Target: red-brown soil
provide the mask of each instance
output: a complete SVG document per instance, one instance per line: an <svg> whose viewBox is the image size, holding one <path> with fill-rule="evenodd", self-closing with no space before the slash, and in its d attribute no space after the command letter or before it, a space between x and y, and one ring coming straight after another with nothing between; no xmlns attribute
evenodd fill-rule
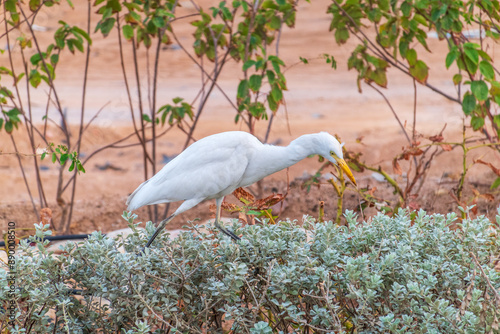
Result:
<svg viewBox="0 0 500 334"><path fill-rule="evenodd" d="M332 34L328 32L330 18L321 2L299 4L296 28L283 30L279 54L288 66L287 76L286 109L282 107L275 117L269 142L285 144L301 134L324 131L340 135L349 150L362 152L364 161L373 166L380 166L394 176L403 188L406 180L392 172L392 159L408 144L396 120L382 97L368 86L363 86L363 94L358 93L355 72L346 70L346 62L355 43L354 39L344 46L336 45ZM126 222L121 217L127 196L144 180L141 151L138 146L122 149L107 149L88 161L85 174L79 175L71 233L82 233L97 230L108 231L126 227ZM103 110L86 132L81 151L87 154L132 132L128 102L120 66L115 32L105 39L97 33L92 34L93 39L86 104L86 120L90 119L99 109ZM10 138L3 130L0 134L0 176L0 227L4 233L7 221L15 221L18 227L31 227L36 220L16 156L8 154L15 151ZM444 213L457 210L457 205L447 192L457 186L462 167L462 151L456 148L436 157L414 204L430 212ZM318 201L325 201L326 218L335 218L337 198L331 185L325 184L308 192L301 188L303 174L314 174L321 165L315 157L289 168L288 177L291 184L281 217L301 220L304 214L318 216ZM200 71L181 49L168 48L163 50L159 71L159 103L165 104L178 95L191 102L200 89ZM417 131L425 137L437 134L447 123L444 135L446 141L460 140L463 121L463 114L459 105L449 101L423 86L418 86ZM64 54L58 69L56 83L63 106L68 109L68 119L73 125L78 121L81 102L84 56ZM244 125L234 123L234 110L219 91L214 91L201 117L194 134L196 139L215 133L237 129L246 130ZM413 118L413 80L394 69L389 70L389 88L383 90L409 133ZM49 29L45 32L36 32L42 44L49 41L62 18L73 25L85 26L85 2L75 2L75 10L62 5L43 12L36 23ZM450 94L456 94L451 79L455 72L444 68L445 45L436 40L429 40L432 55L422 51L431 70L428 81ZM475 165L470 168L465 187L464 199L471 199L473 189L486 193L496 176L485 165ZM55 199L57 183L57 166L46 159L41 164L47 168L42 173L46 194L56 223L61 214ZM186 137L179 129L173 129L159 140L158 154L170 156L180 152ZM371 172L354 173L360 187L376 187L375 196L394 202L393 189L386 183L376 181ZM267 196L276 191L283 194L287 188L287 172L283 171L267 178L259 186L252 186L251 191ZM242 76L239 64L229 63L220 78L220 85L231 98L235 98L237 85ZM205 219L211 216L207 201L174 220L168 228L175 229L196 218ZM41 87L32 93L35 122L40 122L46 99L47 87ZM21 156L32 195L38 201L32 157ZM181 42L189 48L193 29L189 18L175 26ZM499 154L490 150L469 151L467 164L480 157L499 166ZM479 213L495 216L499 195L495 194L495 201L479 200ZM31 152L23 126L14 135L18 150L27 154ZM353 189L347 189L344 206L350 210L359 207L359 197ZM338 70L331 69L320 56L325 53L333 54L338 63ZM60 136L52 126L47 139L59 144ZM268 123L260 122L255 133L262 139ZM140 220L147 220L147 208L136 211ZM125 54L130 63L126 64L133 85L131 54ZM0 58L0 66L6 66L8 59L5 53ZM146 51L140 48L141 64L145 65ZM186 5L180 11L185 14L191 14L194 10ZM299 64L299 56L310 59L309 65ZM363 213L367 217L377 212L372 207ZM403 172L409 165L402 163ZM362 144L355 141L363 136ZM107 164L113 168L101 168ZM67 192L65 201L71 197ZM50 114L56 119L55 111Z"/></svg>

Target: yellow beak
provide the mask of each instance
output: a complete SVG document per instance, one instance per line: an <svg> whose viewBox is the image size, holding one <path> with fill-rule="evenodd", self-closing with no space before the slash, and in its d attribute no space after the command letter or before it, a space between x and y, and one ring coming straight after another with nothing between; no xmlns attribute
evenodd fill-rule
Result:
<svg viewBox="0 0 500 334"><path fill-rule="evenodd" d="M356 181L352 173L344 159L339 158L335 156L333 156L336 161L338 165L341 169L347 176L353 184L355 186L357 186Z"/></svg>

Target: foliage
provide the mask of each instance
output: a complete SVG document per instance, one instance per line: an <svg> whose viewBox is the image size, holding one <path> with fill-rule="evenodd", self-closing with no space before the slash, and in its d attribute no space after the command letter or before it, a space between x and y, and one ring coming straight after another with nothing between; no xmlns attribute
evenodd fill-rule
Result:
<svg viewBox="0 0 500 334"><path fill-rule="evenodd" d="M279 215L277 216L273 215L273 207L283 202L288 194L274 194L261 199L257 199L250 193L243 188L238 188L231 194L237 198L241 205L231 204L233 203L222 202L221 208L226 212L233 213L238 213L238 218L240 222L254 224L255 222L255 218L259 219L266 218L268 219L270 223L274 224ZM215 213L216 209L216 205L210 205L210 212Z"/></svg>
<svg viewBox="0 0 500 334"><path fill-rule="evenodd" d="M186 135L185 148L194 140L193 135L206 104L214 89L219 89L235 112L234 121L244 123L252 134L258 120L269 121L267 136L271 130L272 118L284 102L283 91L287 89L284 71L285 64L279 57L279 38L282 28L294 26L297 0L258 1L253 4L243 1L221 2L210 8L203 8L193 1L194 13L180 17L176 11L180 5L178 1L140 1L100 0L85 3L86 27L75 26L70 22L60 20L52 38L44 44L37 33L38 15L56 5L65 6L65 1L29 1L29 7L18 1L6 0L2 23L6 31L0 34L7 48L1 52L3 64L0 68L0 130L4 128L9 135L23 123L26 128L26 140L30 142L32 161L36 182L31 182L25 172L26 162L18 161L34 211L38 215L40 209L57 202L61 213L59 222L54 221L54 228L60 232L69 232L77 186L78 172L85 172L85 164L98 153L106 149L127 147L119 144L130 139L136 139L128 145L141 145L143 156L144 180L156 173L158 163L157 140L171 129L178 128L182 135ZM90 124L105 108L93 113L92 119L86 123L89 113L86 107L86 89L90 59L97 53L92 52L93 41L106 37L108 45L114 44L118 47L119 55L116 60L121 66L133 131L130 135L86 153L84 160L80 160L83 139ZM164 95L158 93L159 64L168 62L168 54L163 48L174 43L198 68L202 80L197 97L187 102L184 97L174 97L171 103L162 99ZM82 52L87 60L82 63L84 75L81 88L82 96L80 114L70 119L81 119L76 127L68 125L68 116L62 93L56 86L58 69L61 63ZM55 199L47 198L44 178L40 175L39 149L42 159L47 155L60 162ZM230 96L218 85L218 78L229 61L240 63L243 77L234 96ZM190 20L195 41L190 46L177 37L177 21ZM46 101L36 101L36 104L45 104L45 114L40 119L31 111L36 107L30 93L34 89L47 91ZM62 136L63 146L48 141L47 129L51 125L53 133ZM150 211L150 219L159 220L159 214L156 208ZM16 155L28 155L17 151L15 136L11 136ZM75 10L73 3L67 0L67 5ZM18 55L23 62L12 61ZM31 190L34 183L37 189Z"/></svg>
<svg viewBox="0 0 500 334"><path fill-rule="evenodd" d="M13 301L19 313L11 333L94 332L167 332L212 333L230 330L235 333L309 332L408 333L473 333L498 331L500 311L500 275L494 268L493 258L499 257L500 243L494 224L485 218L457 220L456 214L427 215L422 211L410 214L401 209L393 218L379 214L369 222L357 222L353 212L346 211L347 226L340 227L331 222L321 224L306 218L303 228L291 221L242 227L236 223L231 227L244 237L240 243L234 243L221 234L208 233L195 226L172 240L166 232L142 255L137 253L156 228L149 222L144 230L133 223L135 216L124 215L133 230L129 237L110 239L98 232L82 243L68 243L57 253L47 251L47 242L40 239L46 232L47 226L37 226L36 247L31 247L25 240L21 242L16 259L17 290ZM8 289L6 268L0 270L0 299L5 303ZM74 289L83 289L82 297L73 296ZM5 329L6 323L3 317L1 331ZM496 225L500 224L500 210Z"/></svg>
<svg viewBox="0 0 500 334"><path fill-rule="evenodd" d="M493 60L495 45L500 39L500 5L498 1L442 1L426 0L404 1L355 1L333 0L328 9L331 19L330 28L338 45L343 45L352 40L356 42L347 61L348 68L357 71L357 85L361 93L363 82L381 94L389 106L406 137L408 144L400 155L393 158L394 173L401 175L403 171L398 161L403 159L409 162L406 169L408 179L406 187L401 186L379 166L371 166L353 155L351 163L358 166L361 171L365 169L380 172L393 187L399 198L393 207L419 204L413 200L425 179L433 159L444 151L450 151L456 147L462 149L464 162L461 178L451 194L459 205L475 201L462 199L462 192L466 175L471 166L466 163L467 153L472 149L487 147L497 152L500 139L500 84ZM445 142L442 132L428 138L430 143L421 144L421 136L416 132L417 98L417 82L449 100L461 105L463 116L470 128L475 131L474 136L466 137L464 125L464 139L462 143ZM414 102L413 133L409 134L385 95L377 87L388 88L390 68L405 74L414 80ZM441 44L449 51L441 56L443 67L450 70L449 83L455 86L455 94L448 94L445 88L434 84L429 66L426 62L427 54L432 52L436 55L437 44ZM491 186L495 189L500 183L498 168L489 164L497 175Z"/></svg>
<svg viewBox="0 0 500 334"><path fill-rule="evenodd" d="M78 134L72 133L67 120L67 109L63 106L55 84L57 70L61 57L67 54L84 53L88 57L84 66L85 78L88 71L89 48L92 44L89 31L60 20L50 43L42 45L34 33L37 16L42 8L60 4L62 1L29 1L28 7L15 0L4 1L5 9L2 22L5 28L0 38L5 38L6 49L2 50L7 66L0 67L0 130L5 129L12 142L18 162L35 213L40 219L39 210L49 205L44 184L42 180L39 158L43 159L48 153L52 158L52 163L59 162L55 200L61 210L61 218L58 225L58 230L67 232L72 218L72 206L74 201L77 175L81 172L85 172L84 163L80 159L80 150L83 132L86 128L83 118L84 113L86 80L82 84L82 108ZM31 154L17 151L16 138L11 134L24 122L26 141L30 143ZM35 201L30 184L25 173L26 165L18 156L27 155L33 157L30 161L35 172L31 184L36 184L36 189L33 193L38 193L38 203ZM55 132L63 138L64 145L56 145L49 140L48 131L49 122L54 126ZM47 93L46 101L41 100L33 101L30 94L33 89L45 89ZM33 116L33 110L38 104L43 106L44 114L39 118ZM71 194L68 200L64 195L67 188ZM19 58L22 62L14 61L13 58ZM49 118L49 112L52 108L54 111ZM68 0L68 6L73 7L72 3ZM91 19L88 15L88 27Z"/></svg>

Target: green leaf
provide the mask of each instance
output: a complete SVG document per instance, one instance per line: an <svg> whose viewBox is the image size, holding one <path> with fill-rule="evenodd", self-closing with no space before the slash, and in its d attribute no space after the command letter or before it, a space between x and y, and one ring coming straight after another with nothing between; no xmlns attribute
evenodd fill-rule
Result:
<svg viewBox="0 0 500 334"><path fill-rule="evenodd" d="M408 49L406 53L406 58L410 66L415 66L417 61L417 53L415 49Z"/></svg>
<svg viewBox="0 0 500 334"><path fill-rule="evenodd" d="M409 73L419 82L425 84L427 80L428 76L428 68L426 64L422 61L418 60L415 65L416 66L410 67Z"/></svg>
<svg viewBox="0 0 500 334"><path fill-rule="evenodd" d="M486 83L482 80L479 80L471 82L471 90L477 100L481 101L485 101L488 97L488 87Z"/></svg>
<svg viewBox="0 0 500 334"><path fill-rule="evenodd" d="M254 74L249 79L248 84L250 89L255 92L259 91L259 90L261 87L262 82L262 78L260 75Z"/></svg>
<svg viewBox="0 0 500 334"><path fill-rule="evenodd" d="M37 65L40 61L42 58L42 54L38 53L37 53L32 56L31 55L30 62L33 64L31 65L37 66Z"/></svg>
<svg viewBox="0 0 500 334"><path fill-rule="evenodd" d="M83 53L84 51L83 43L79 40L78 39L74 39L72 38L67 41L69 45L69 41L71 40L72 44L81 52Z"/></svg>
<svg viewBox="0 0 500 334"><path fill-rule="evenodd" d="M80 171L84 173L86 172L83 166L80 162L81 161L78 161L77 166L78 171Z"/></svg>
<svg viewBox="0 0 500 334"><path fill-rule="evenodd" d="M6 132L10 134L11 132L12 134L13 128L13 123L10 121L6 121L5 124L5 128Z"/></svg>
<svg viewBox="0 0 500 334"><path fill-rule="evenodd" d="M76 26L73 26L72 29L73 34L77 36L81 36L86 39L89 45L92 45L92 41L90 37L87 33L87 32L80 28Z"/></svg>
<svg viewBox="0 0 500 334"><path fill-rule="evenodd" d="M478 64L473 62L474 61L467 57L465 57L465 68L463 68L472 74L474 74L476 73L478 68ZM457 61L458 63L458 58Z"/></svg>
<svg viewBox="0 0 500 334"><path fill-rule="evenodd" d="M134 36L134 28L132 26L128 25L124 25L122 28L123 33L124 37L128 40L131 40Z"/></svg>
<svg viewBox="0 0 500 334"><path fill-rule="evenodd" d="M63 165L69 158L70 157L68 153L63 153L62 155L61 153L60 160L60 164Z"/></svg>
<svg viewBox="0 0 500 334"><path fill-rule="evenodd" d="M462 79L462 75L460 74L455 74L453 77L453 81L454 85L459 85L461 83Z"/></svg>
<svg viewBox="0 0 500 334"><path fill-rule="evenodd" d="M30 73L29 80L30 84L35 88L37 88L41 82L42 79L40 74L37 70L33 69Z"/></svg>
<svg viewBox="0 0 500 334"><path fill-rule="evenodd" d="M490 56L484 51L480 49L476 51L478 52L478 53L483 59L484 60L491 62L492 60Z"/></svg>
<svg viewBox="0 0 500 334"><path fill-rule="evenodd" d="M23 73L22 73L16 78L15 82L16 84L19 83L20 80L24 77L25 73L24 71Z"/></svg>
<svg viewBox="0 0 500 334"><path fill-rule="evenodd" d="M0 74L7 74L11 76L13 75L12 71L7 68L3 66L0 66Z"/></svg>
<svg viewBox="0 0 500 334"><path fill-rule="evenodd" d="M148 116L150 115L144 114L143 113L142 118L143 120L149 123L152 123L152 121L150 117Z"/></svg>
<svg viewBox="0 0 500 334"><path fill-rule="evenodd" d="M5 10L10 11L12 13L17 11L16 6L17 1L13 0L8 0L4 2Z"/></svg>
<svg viewBox="0 0 500 334"><path fill-rule="evenodd" d="M20 120L19 115L21 114L19 110L16 108L14 108L5 113L9 118L9 120L13 122L14 123L20 122Z"/></svg>
<svg viewBox="0 0 500 334"><path fill-rule="evenodd" d="M274 98L273 98L272 94L268 94L267 97L267 99L269 107L272 111L276 111L278 108L278 104Z"/></svg>
<svg viewBox="0 0 500 334"><path fill-rule="evenodd" d="M270 70L268 70L267 69L266 74L268 78L269 84L274 84L276 81L276 76L274 72Z"/></svg>
<svg viewBox="0 0 500 334"><path fill-rule="evenodd" d="M273 96L274 101L278 102L282 100L283 96L282 90L276 85L272 88L271 92L272 98Z"/></svg>
<svg viewBox="0 0 500 334"><path fill-rule="evenodd" d="M479 68L481 73L486 79L490 80L494 80L495 78L495 74L494 69L490 62L485 60L482 60L479 64Z"/></svg>
<svg viewBox="0 0 500 334"><path fill-rule="evenodd" d="M465 115L470 115L473 111L475 109L476 103L476 99L473 95L468 92L464 95L464 98L462 104L462 109Z"/></svg>
<svg viewBox="0 0 500 334"><path fill-rule="evenodd" d="M479 60L479 54L477 50L476 49L468 48L464 48L464 51L467 58L471 60L474 64L478 64Z"/></svg>
<svg viewBox="0 0 500 334"><path fill-rule="evenodd" d="M273 16L270 21L269 24L270 28L275 29L273 30L278 30L281 26L281 19L277 16Z"/></svg>
<svg viewBox="0 0 500 334"><path fill-rule="evenodd" d="M498 177L492 184L490 188L492 190L498 188L500 185L500 177Z"/></svg>
<svg viewBox="0 0 500 334"><path fill-rule="evenodd" d="M371 80L381 87L386 88L387 88L387 84L388 82L386 74L386 71L381 69L377 69L374 71L370 71L368 77Z"/></svg>
<svg viewBox="0 0 500 334"><path fill-rule="evenodd" d="M100 29L103 35L106 36L108 35L111 30L114 26L116 20L114 19L116 18L109 18L100 23Z"/></svg>
<svg viewBox="0 0 500 334"><path fill-rule="evenodd" d="M134 24L138 24L141 23L142 20L140 15L137 13L132 11L127 14L125 14L124 19L125 17L125 22Z"/></svg>
<svg viewBox="0 0 500 334"><path fill-rule="evenodd" d="M253 60L249 60L247 61L243 64L243 71L245 71L257 63Z"/></svg>
<svg viewBox="0 0 500 334"><path fill-rule="evenodd" d="M51 54L50 61L53 66L54 66L58 63L59 59L59 55L57 54L53 54L52 56Z"/></svg>
<svg viewBox="0 0 500 334"><path fill-rule="evenodd" d="M451 66L456 59L458 55L458 53L454 50L453 50L449 52L446 58L445 63L447 69Z"/></svg>
<svg viewBox="0 0 500 334"><path fill-rule="evenodd" d="M152 19L153 24L158 28L161 28L165 26L165 20L161 17L160 17L157 16Z"/></svg>
<svg viewBox="0 0 500 334"><path fill-rule="evenodd" d="M246 80L241 80L237 91L237 98L244 98L248 96L248 81Z"/></svg>
<svg viewBox="0 0 500 334"><path fill-rule="evenodd" d="M413 8L411 4L408 2L406 1L402 3L400 8L402 12L405 17L409 17L411 13L412 8Z"/></svg>
<svg viewBox="0 0 500 334"><path fill-rule="evenodd" d="M346 42L349 38L349 32L347 28L345 27L338 27L335 31L335 37L337 44L345 44Z"/></svg>
<svg viewBox="0 0 500 334"><path fill-rule="evenodd" d="M471 124L472 128L476 131L480 129L484 126L484 118L476 116L472 116L471 120Z"/></svg>
<svg viewBox="0 0 500 334"><path fill-rule="evenodd" d="M52 155L52 163L55 163L57 159L57 157L56 153L53 152Z"/></svg>
<svg viewBox="0 0 500 334"><path fill-rule="evenodd" d="M498 128L500 128L500 115L496 115L493 117L493 121ZM1 129L1 125L0 127Z"/></svg>

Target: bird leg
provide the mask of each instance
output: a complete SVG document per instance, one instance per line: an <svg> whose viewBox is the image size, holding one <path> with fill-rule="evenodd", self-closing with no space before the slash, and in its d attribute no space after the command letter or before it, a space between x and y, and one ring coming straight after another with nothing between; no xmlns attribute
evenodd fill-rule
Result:
<svg viewBox="0 0 500 334"><path fill-rule="evenodd" d="M141 253L144 253L145 248L148 248L158 235L165 227L175 216L175 214L172 214L167 218L161 221L154 233L150 238L145 246L141 251Z"/></svg>
<svg viewBox="0 0 500 334"><path fill-rule="evenodd" d="M231 231L223 227L220 222L220 218L221 206L224 196L223 198L216 199L216 204L217 208L216 215L215 223L214 223L217 228L226 235L236 241L241 240L238 236L237 236Z"/></svg>

